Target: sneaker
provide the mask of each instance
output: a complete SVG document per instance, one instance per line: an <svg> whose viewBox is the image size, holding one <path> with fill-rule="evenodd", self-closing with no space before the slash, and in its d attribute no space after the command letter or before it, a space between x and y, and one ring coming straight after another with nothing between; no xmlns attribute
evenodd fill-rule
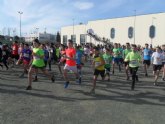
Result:
<svg viewBox="0 0 165 124"><path fill-rule="evenodd" d="M114 74L114 70L113 69L112 74Z"/></svg>
<svg viewBox="0 0 165 124"><path fill-rule="evenodd" d="M136 76L136 80L138 83L139 80L137 74Z"/></svg>
<svg viewBox="0 0 165 124"><path fill-rule="evenodd" d="M20 75L19 78L24 78L24 73Z"/></svg>
<svg viewBox="0 0 165 124"><path fill-rule="evenodd" d="M79 79L78 78L76 82L79 84L81 84L81 76Z"/></svg>
<svg viewBox="0 0 165 124"><path fill-rule="evenodd" d="M165 78L162 78L162 81L165 81Z"/></svg>
<svg viewBox="0 0 165 124"><path fill-rule="evenodd" d="M90 92L90 94L95 94L95 89L92 89Z"/></svg>
<svg viewBox="0 0 165 124"><path fill-rule="evenodd" d="M148 77L148 74L146 72L145 76Z"/></svg>
<svg viewBox="0 0 165 124"><path fill-rule="evenodd" d="M129 76L128 76L126 80L129 80Z"/></svg>
<svg viewBox="0 0 165 124"><path fill-rule="evenodd" d="M108 78L107 81L110 81L110 78Z"/></svg>
<svg viewBox="0 0 165 124"><path fill-rule="evenodd" d="M3 65L0 65L2 69L3 69Z"/></svg>
<svg viewBox="0 0 165 124"><path fill-rule="evenodd" d="M33 87L29 86L25 89L28 90L32 90L32 88Z"/></svg>
<svg viewBox="0 0 165 124"><path fill-rule="evenodd" d="M37 82L38 80L37 76L36 75L33 81L33 82Z"/></svg>
<svg viewBox="0 0 165 124"><path fill-rule="evenodd" d="M154 86L158 86L158 83L156 82L154 82Z"/></svg>
<svg viewBox="0 0 165 124"><path fill-rule="evenodd" d="M69 81L65 83L64 88L66 89L68 87L69 83Z"/></svg>
<svg viewBox="0 0 165 124"><path fill-rule="evenodd" d="M51 78L52 83L56 82L55 81L55 79L54 74Z"/></svg>

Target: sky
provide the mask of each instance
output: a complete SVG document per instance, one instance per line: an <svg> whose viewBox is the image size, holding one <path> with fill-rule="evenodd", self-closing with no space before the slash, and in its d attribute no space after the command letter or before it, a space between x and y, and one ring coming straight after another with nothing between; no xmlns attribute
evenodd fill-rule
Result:
<svg viewBox="0 0 165 124"><path fill-rule="evenodd" d="M44 32L46 29L46 32L55 34L61 27L75 24L83 23L87 23L88 21L95 20L112 18L129 16L133 16L136 10L137 15L153 13L165 12L165 0L0 0L0 34L4 34L17 35L19 36L20 20L20 15L18 11L24 12L21 14L22 26L22 35L28 35L26 34L37 32L35 31Z"/></svg>

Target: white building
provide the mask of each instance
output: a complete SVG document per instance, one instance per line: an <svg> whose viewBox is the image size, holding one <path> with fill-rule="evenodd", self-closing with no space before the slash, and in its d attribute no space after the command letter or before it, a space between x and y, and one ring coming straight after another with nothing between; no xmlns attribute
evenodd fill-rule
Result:
<svg viewBox="0 0 165 124"><path fill-rule="evenodd" d="M25 42L31 42L35 39L38 38L40 42L56 42L56 35L51 34L44 32L46 33L32 33L29 35L25 37Z"/></svg>
<svg viewBox="0 0 165 124"><path fill-rule="evenodd" d="M103 37L110 40L110 42L117 43L126 44L124 43L128 42L132 44L144 45L145 43L152 44L155 46L165 44L165 13L157 13L155 14L142 15L126 17L118 18L106 19L102 20L90 21L87 24L83 25L75 25L64 27L61 28L61 40L64 44L69 39L75 40L77 44L85 43L89 43L91 42L95 44L96 44L100 43L96 41L88 35L87 36L87 31L88 29L92 29L96 35L102 39Z"/></svg>

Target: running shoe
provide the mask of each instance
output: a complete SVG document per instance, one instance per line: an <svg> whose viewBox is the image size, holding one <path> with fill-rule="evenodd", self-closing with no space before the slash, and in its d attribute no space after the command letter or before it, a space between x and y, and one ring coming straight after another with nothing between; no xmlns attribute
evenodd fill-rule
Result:
<svg viewBox="0 0 165 124"><path fill-rule="evenodd" d="M76 82L79 84L81 84L81 78L80 76L77 80L76 78Z"/></svg>
<svg viewBox="0 0 165 124"><path fill-rule="evenodd" d="M69 85L69 81L67 81L64 86L65 90Z"/></svg>
<svg viewBox="0 0 165 124"><path fill-rule="evenodd" d="M56 82L55 81L55 79L54 74L51 78L52 83Z"/></svg>
<svg viewBox="0 0 165 124"><path fill-rule="evenodd" d="M32 90L32 88L33 87L29 86L25 89L28 90Z"/></svg>
<svg viewBox="0 0 165 124"><path fill-rule="evenodd" d="M89 93L94 95L95 93L95 89L93 89L90 91L91 92Z"/></svg>

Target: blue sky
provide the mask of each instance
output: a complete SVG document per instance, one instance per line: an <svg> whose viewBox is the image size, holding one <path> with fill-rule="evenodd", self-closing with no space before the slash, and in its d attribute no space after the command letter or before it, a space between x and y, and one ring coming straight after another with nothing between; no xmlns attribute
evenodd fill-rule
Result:
<svg viewBox="0 0 165 124"><path fill-rule="evenodd" d="M6 29L10 28L11 30L11 36L14 29L16 29L18 36L19 34L19 16L18 11L22 11L23 12L22 17L22 30L23 34L26 34L35 31L36 28L39 28L39 32L44 32L44 28L46 28L47 32L51 33L55 33L57 31L61 29L59 28L63 26L72 25L73 23L73 18L75 24L79 24L80 22L85 23L86 23L91 20L95 20L102 19L118 17L129 16L134 15L134 10L138 11L137 12L137 15L142 14L152 13L165 12L165 0L0 0L0 34L4 34L2 33L8 34Z"/></svg>

